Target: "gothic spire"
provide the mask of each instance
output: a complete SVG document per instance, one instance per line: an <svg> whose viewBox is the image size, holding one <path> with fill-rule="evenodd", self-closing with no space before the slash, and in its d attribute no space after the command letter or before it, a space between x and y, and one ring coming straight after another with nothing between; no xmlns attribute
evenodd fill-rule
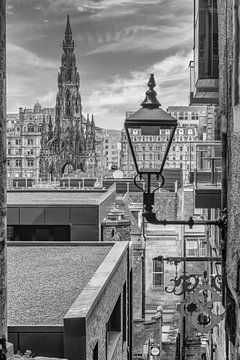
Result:
<svg viewBox="0 0 240 360"><path fill-rule="evenodd" d="M65 53L69 53L68 52L72 53L74 49L74 41L72 39L72 32L70 24L69 15L67 15L67 20L65 32L65 40L63 40L63 49Z"/></svg>
<svg viewBox="0 0 240 360"><path fill-rule="evenodd" d="M67 18L67 20L65 34L65 41L67 42L71 42L72 40L72 33L70 24L69 15L68 13Z"/></svg>

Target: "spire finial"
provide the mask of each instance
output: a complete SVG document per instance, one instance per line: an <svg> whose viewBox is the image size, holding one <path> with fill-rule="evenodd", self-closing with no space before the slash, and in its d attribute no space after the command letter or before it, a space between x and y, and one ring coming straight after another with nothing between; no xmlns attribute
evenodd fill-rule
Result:
<svg viewBox="0 0 240 360"><path fill-rule="evenodd" d="M157 94L154 88L156 85L154 77L154 74L151 74L149 79L148 84L149 89L146 92L146 96L144 100L141 104L141 105L143 108L154 109L159 108L161 105L158 100L157 98Z"/></svg>
<svg viewBox="0 0 240 360"><path fill-rule="evenodd" d="M72 39L72 33L70 23L69 14L67 14L67 20L65 32L65 40L67 41L71 41Z"/></svg>

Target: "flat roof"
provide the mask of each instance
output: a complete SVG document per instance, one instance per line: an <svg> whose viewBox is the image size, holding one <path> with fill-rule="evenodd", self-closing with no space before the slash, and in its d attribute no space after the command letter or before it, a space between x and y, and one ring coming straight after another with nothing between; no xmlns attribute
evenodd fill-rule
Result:
<svg viewBox="0 0 240 360"><path fill-rule="evenodd" d="M29 190L13 190L7 192L7 206L20 205L32 205L30 206L39 205L58 205L62 204L67 205L98 205L107 197L108 197L111 191L99 192L95 191L89 192L72 190L46 191L47 190L39 191Z"/></svg>
<svg viewBox="0 0 240 360"><path fill-rule="evenodd" d="M63 325L63 317L67 312L112 248L112 243L111 246L88 245L64 245L58 246L50 245L42 246L32 245L24 246L18 245L8 246L7 252L8 262L8 325Z"/></svg>

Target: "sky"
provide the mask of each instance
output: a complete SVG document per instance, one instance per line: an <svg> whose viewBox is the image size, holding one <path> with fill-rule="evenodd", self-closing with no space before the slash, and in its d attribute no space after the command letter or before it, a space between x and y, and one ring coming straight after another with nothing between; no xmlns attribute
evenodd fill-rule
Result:
<svg viewBox="0 0 240 360"><path fill-rule="evenodd" d="M83 114L94 114L96 124L103 128L122 129L126 111L137 111L144 99L150 74L154 73L158 97L163 109L176 105L188 105L189 95L189 62L193 57L192 51L193 43L193 1L189 0L7 0L7 113L17 113L19 107L32 108L38 99L43 107L54 107L57 91L57 76L61 62L62 48L67 16L69 13L73 37L76 46L75 52L80 79L80 91L82 99Z"/></svg>

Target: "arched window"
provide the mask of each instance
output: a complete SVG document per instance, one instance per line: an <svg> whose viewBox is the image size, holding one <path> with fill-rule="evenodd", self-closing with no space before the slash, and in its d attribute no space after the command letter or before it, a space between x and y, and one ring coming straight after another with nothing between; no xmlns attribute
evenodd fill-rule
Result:
<svg viewBox="0 0 240 360"><path fill-rule="evenodd" d="M71 106L70 97L70 93L69 89L67 89L66 93L66 97L65 112L66 116L70 116L71 112Z"/></svg>

